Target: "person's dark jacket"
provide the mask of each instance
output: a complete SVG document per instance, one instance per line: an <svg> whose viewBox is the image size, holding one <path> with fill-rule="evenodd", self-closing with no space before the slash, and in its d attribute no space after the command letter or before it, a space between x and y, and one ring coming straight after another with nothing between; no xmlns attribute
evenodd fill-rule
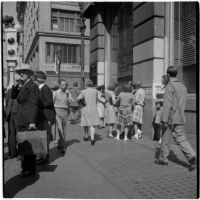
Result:
<svg viewBox="0 0 200 200"><path fill-rule="evenodd" d="M17 98L19 91L17 92L16 90L15 92L16 87L15 89L16 86L12 86L12 88L8 89L8 91L6 97L6 105L5 109L6 113L6 121L9 121L11 113L17 114L18 104L16 97ZM13 89L15 93L16 92L16 94L14 96L16 98L11 98L13 97ZM17 90L18 90L21 88L17 88Z"/></svg>
<svg viewBox="0 0 200 200"><path fill-rule="evenodd" d="M42 117L48 121L54 121L56 116L56 114L54 106L53 98L53 94L50 88L45 84L44 85L41 89L40 92L40 114L42 114Z"/></svg>
<svg viewBox="0 0 200 200"><path fill-rule="evenodd" d="M36 123L39 107L39 89L37 85L31 80L28 81L28 82L24 84L24 85L21 89L17 97L17 100L19 104L17 114L17 126L27 126L31 123Z"/></svg>

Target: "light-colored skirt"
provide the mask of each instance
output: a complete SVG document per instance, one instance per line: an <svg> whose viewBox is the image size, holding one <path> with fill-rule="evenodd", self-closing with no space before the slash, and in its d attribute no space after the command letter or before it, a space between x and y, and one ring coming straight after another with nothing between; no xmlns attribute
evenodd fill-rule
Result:
<svg viewBox="0 0 200 200"><path fill-rule="evenodd" d="M105 116L105 107L102 103L98 102L100 103L97 103L97 107L98 113L100 118L104 118Z"/></svg>
<svg viewBox="0 0 200 200"><path fill-rule="evenodd" d="M81 124L79 125L84 126L96 126L100 125L100 120L96 106L95 108L87 107L88 106L84 107L83 107L81 111Z"/></svg>
<svg viewBox="0 0 200 200"><path fill-rule="evenodd" d="M116 119L117 120L115 107L113 105L109 105L111 104L109 103L106 104L105 115L105 123L109 124L113 124L116 123Z"/></svg>

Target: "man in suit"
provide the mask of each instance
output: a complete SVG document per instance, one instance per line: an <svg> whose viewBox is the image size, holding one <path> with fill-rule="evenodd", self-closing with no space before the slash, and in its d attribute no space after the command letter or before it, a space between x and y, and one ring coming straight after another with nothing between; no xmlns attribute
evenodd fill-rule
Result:
<svg viewBox="0 0 200 200"><path fill-rule="evenodd" d="M16 71L21 77L22 83L23 81L23 86L20 91L16 88L18 87L13 88L12 97L17 99L18 104L19 104L17 112L17 132L20 131L27 131L31 129L35 129L36 127L36 122L38 114L39 108L39 90L37 85L31 80L31 76L33 75L33 71L27 67L25 68L16 69ZM36 157L33 153L33 155L24 155L23 157L22 164L22 171L21 175L22 177L26 176L33 175L36 173ZM23 155L23 151L26 151L25 143L24 145L18 146L18 151Z"/></svg>
<svg viewBox="0 0 200 200"><path fill-rule="evenodd" d="M167 68L167 73L169 77L169 82L166 87L165 89L164 98L164 103L162 117L163 134L162 137L160 153L160 158L154 162L157 164L166 165L168 164L168 159L170 144L170 135L171 133L176 143L187 159L190 164L189 167L189 171L193 171L196 167L196 157L195 153L186 138L185 133L184 127L185 119L185 115L184 115L186 99L187 91L185 87L182 83L178 81L176 77L177 75L177 70L175 67L171 66Z"/></svg>
<svg viewBox="0 0 200 200"><path fill-rule="evenodd" d="M56 114L55 111L53 100L53 94L50 88L45 84L46 76L44 72L42 71L37 71L35 74L36 81L35 79L35 81L39 88L40 92L40 107L38 121L38 129L41 130L47 130L48 144L48 153L49 151L49 144L53 139L51 138L53 138L51 130L53 123L55 123ZM38 164L42 164L48 162L49 156L49 152L46 158L40 158L37 163Z"/></svg>
<svg viewBox="0 0 200 200"><path fill-rule="evenodd" d="M15 79L16 81L16 85L11 88L9 88L6 97L6 120L8 123L8 143L9 155L8 159L12 159L13 158L17 155L16 142L16 115L18 107L18 103L16 97L14 100L11 96L11 95L13 88L17 86L19 90L22 86L22 82L21 84L20 76L17 74L16 74Z"/></svg>

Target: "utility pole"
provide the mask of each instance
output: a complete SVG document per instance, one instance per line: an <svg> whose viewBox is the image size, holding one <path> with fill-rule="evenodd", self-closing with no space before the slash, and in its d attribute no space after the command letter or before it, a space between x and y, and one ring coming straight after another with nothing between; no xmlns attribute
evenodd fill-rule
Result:
<svg viewBox="0 0 200 200"><path fill-rule="evenodd" d="M60 83L60 71L62 59L62 49L58 50L56 52L58 60L58 83Z"/></svg>
<svg viewBox="0 0 200 200"><path fill-rule="evenodd" d="M84 2L80 2L79 4L80 8L80 16L81 22L80 29L81 35L80 33L81 37L81 52L80 56L81 68L81 79L80 84L81 82L81 88L83 89L85 86L84 68L84 39L86 26L85 23L85 18L83 13L84 11Z"/></svg>

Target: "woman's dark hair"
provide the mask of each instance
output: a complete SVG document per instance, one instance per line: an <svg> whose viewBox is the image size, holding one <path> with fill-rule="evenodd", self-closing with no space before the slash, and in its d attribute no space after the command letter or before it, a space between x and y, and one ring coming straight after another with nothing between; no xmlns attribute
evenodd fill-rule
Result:
<svg viewBox="0 0 200 200"><path fill-rule="evenodd" d="M131 93L132 92L132 88L131 85L127 84L124 83L122 89L123 87L122 91L127 93Z"/></svg>
<svg viewBox="0 0 200 200"><path fill-rule="evenodd" d="M103 85L101 85L97 87L97 90L100 90L98 91L103 90L104 91L105 90L105 86Z"/></svg>
<svg viewBox="0 0 200 200"><path fill-rule="evenodd" d="M85 83L86 87L93 87L93 83L92 80L87 80Z"/></svg>
<svg viewBox="0 0 200 200"><path fill-rule="evenodd" d="M177 75L177 71L176 67L172 66L169 66L167 70L167 74L171 77L176 77Z"/></svg>
<svg viewBox="0 0 200 200"><path fill-rule="evenodd" d="M115 86L114 85L110 85L109 87L108 85L108 89L112 91L116 90L115 89Z"/></svg>
<svg viewBox="0 0 200 200"><path fill-rule="evenodd" d="M168 75L164 75L162 76L163 82L164 83L162 84L167 85L169 81L169 76Z"/></svg>

